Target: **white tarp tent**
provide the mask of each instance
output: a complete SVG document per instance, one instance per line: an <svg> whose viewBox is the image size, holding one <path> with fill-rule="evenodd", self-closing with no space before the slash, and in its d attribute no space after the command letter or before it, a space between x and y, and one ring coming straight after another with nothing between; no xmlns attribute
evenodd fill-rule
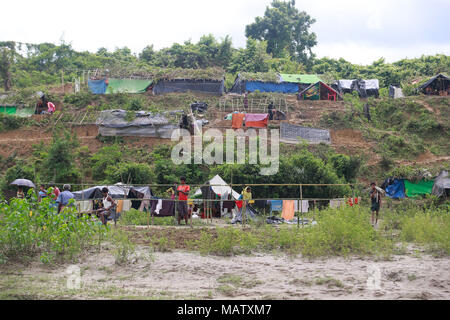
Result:
<svg viewBox="0 0 450 320"><path fill-rule="evenodd" d="M232 193L233 200L234 199L238 199L240 196L240 194L234 190L232 190L230 186L218 175L217 175L211 179L207 182L211 187L213 191L217 194L223 195ZM194 195L195 196L202 195L202 193L201 188L197 189Z"/></svg>

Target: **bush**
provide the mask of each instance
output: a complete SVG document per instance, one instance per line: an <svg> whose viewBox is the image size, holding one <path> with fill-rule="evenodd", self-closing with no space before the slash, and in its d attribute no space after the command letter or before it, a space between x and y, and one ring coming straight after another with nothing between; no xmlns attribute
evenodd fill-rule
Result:
<svg viewBox="0 0 450 320"><path fill-rule="evenodd" d="M58 258L63 260L67 259L72 260L79 254L90 247L97 246L105 240L108 232L102 225L86 216L79 218L76 213L74 207L68 207L58 215L51 205L49 198L45 198L39 203L34 199L30 200L24 199L13 199L10 204L4 202L0 203L0 257L8 259L20 259L40 253L42 263L50 263Z"/></svg>

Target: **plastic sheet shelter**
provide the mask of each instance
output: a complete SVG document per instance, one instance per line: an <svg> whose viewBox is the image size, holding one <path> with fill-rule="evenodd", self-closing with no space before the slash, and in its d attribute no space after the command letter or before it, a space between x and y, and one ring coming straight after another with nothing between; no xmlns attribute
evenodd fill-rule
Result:
<svg viewBox="0 0 450 320"><path fill-rule="evenodd" d="M450 192L450 179L447 171L443 170L435 180L434 183L432 190L432 194L439 197L445 196L448 197Z"/></svg>
<svg viewBox="0 0 450 320"><path fill-rule="evenodd" d="M299 94L301 100L327 100L336 101L342 98L338 92L329 86L324 83L320 81L319 82L312 84L305 89L301 92Z"/></svg>
<svg viewBox="0 0 450 320"><path fill-rule="evenodd" d="M152 80L136 79L124 79L110 78L108 81L108 85L106 89L106 94L117 93L143 93L152 85Z"/></svg>
<svg viewBox="0 0 450 320"><path fill-rule="evenodd" d="M389 97L394 99L403 98L404 96L401 88L396 87L391 85L389 88Z"/></svg>
<svg viewBox="0 0 450 320"><path fill-rule="evenodd" d="M148 137L171 138L172 132L179 127L178 126L169 122L167 118L161 115L143 111L135 112L135 116L134 119L127 119L127 111L118 109L120 110L105 110L101 112L96 122L99 128L99 134L103 136L139 136Z"/></svg>
<svg viewBox="0 0 450 320"><path fill-rule="evenodd" d="M219 80L209 79L175 79L171 80L165 79L167 80L160 80L154 85L153 89L153 93L156 95L175 92L189 92L189 91L220 96L224 94L225 88L224 79Z"/></svg>
<svg viewBox="0 0 450 320"><path fill-rule="evenodd" d="M340 94L351 93L356 90L361 98L366 98L372 96L379 97L379 83L378 79L372 79L364 80L360 79L356 80L347 80L343 79L337 81L337 87Z"/></svg>
<svg viewBox="0 0 450 320"><path fill-rule="evenodd" d="M446 95L450 93L450 78L445 75L441 74L438 74L430 79L418 88L419 90L420 91L426 94L433 95L445 94Z"/></svg>
<svg viewBox="0 0 450 320"><path fill-rule="evenodd" d="M126 199L130 190L133 189L144 194L144 198L149 199L152 195L150 187L146 186L138 187L134 187L130 185L118 184L113 185L104 185L91 187L80 191L71 192L74 194L75 200L79 201L83 200L87 200L102 199L103 197L101 191L104 187L108 188L109 194L112 198L117 199Z"/></svg>
<svg viewBox="0 0 450 320"><path fill-rule="evenodd" d="M331 140L330 133L328 130L317 129L308 127L304 127L282 122L280 129L280 141L286 143L292 143L296 144L300 143L301 138L302 139L306 140L310 143L315 144L323 143L327 144L331 144Z"/></svg>
<svg viewBox="0 0 450 320"><path fill-rule="evenodd" d="M425 181L427 180L422 180L418 182L411 182L407 180L404 180L406 195L407 197L414 198L420 197L424 195L431 194L434 182L433 180Z"/></svg>
<svg viewBox="0 0 450 320"><path fill-rule="evenodd" d="M231 188L218 174L211 179L207 182L211 187L212 191L217 195L231 194L233 199L237 200L240 196L240 194L236 191ZM200 188L195 191L194 197L202 195L202 192Z"/></svg>
<svg viewBox="0 0 450 320"><path fill-rule="evenodd" d="M34 114L36 109L32 108L22 108L15 106L4 105L0 105L0 113L3 114L15 116L24 117L28 117Z"/></svg>
<svg viewBox="0 0 450 320"><path fill-rule="evenodd" d="M394 179L394 182L386 187L386 195L391 198L394 199L402 199L406 197L405 190L404 180L402 179Z"/></svg>
<svg viewBox="0 0 450 320"><path fill-rule="evenodd" d="M88 86L90 90L93 94L105 94L108 86L106 79L95 80L89 79L88 82Z"/></svg>
<svg viewBox="0 0 450 320"><path fill-rule="evenodd" d="M239 73L232 87L229 92L233 93L242 94L246 92L252 92L256 91L263 92L272 92L290 94L294 94L298 93L299 89L299 84L294 82L283 82L280 75L277 82L264 81L256 80L244 80Z"/></svg>

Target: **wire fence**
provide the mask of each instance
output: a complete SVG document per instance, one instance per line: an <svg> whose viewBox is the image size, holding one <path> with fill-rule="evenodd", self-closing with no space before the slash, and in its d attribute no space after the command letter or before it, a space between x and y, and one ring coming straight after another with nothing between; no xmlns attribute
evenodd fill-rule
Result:
<svg viewBox="0 0 450 320"><path fill-rule="evenodd" d="M180 203L189 204L190 208L197 205L204 221L211 224L214 218L222 218L225 211L224 204L231 202L235 203L233 210L228 209L227 215L232 216L240 213L240 223L244 225L248 224L249 218L247 212L247 204L253 210L252 203L264 201L264 207L256 206L263 214L264 220L275 211L281 214L282 209L272 209L273 201L286 201L297 202L297 209L293 214L298 226L304 225L304 215L308 213L304 208L304 203L308 201L308 209L310 203L315 215L316 211L326 207L333 207L337 209L347 205L362 205L361 195L367 185L359 183L335 184L278 184L274 183L260 184L243 184L239 183L221 184L208 183L198 184L190 184L190 194L187 200L181 200L170 196L168 192L171 188L177 189L177 185L171 184L130 184L102 185L87 183L70 185L74 192L96 187L100 189L104 187L118 187L124 190L123 194L119 197L115 196L114 200L123 200L121 214L126 214L130 210L132 201L139 201L139 210L147 212L147 226L153 225L154 218L159 216L155 211L154 205L159 201L163 201L170 206L171 215L175 220L179 220L179 209ZM92 211L93 201L102 198L84 198L84 193L80 193L82 198L77 200L77 209L79 213L88 213ZM148 186L152 194L140 198L136 197L128 197L130 189ZM241 198L241 194L232 188L241 189L245 187L252 187L252 200ZM285 194L277 196L278 188L284 188ZM264 187L263 191L270 192L272 196L264 195L258 188ZM61 183L44 183L44 185L53 186L64 185ZM216 192L223 192L227 194L226 199ZM332 190L340 187L348 187L344 190ZM313 188L322 188L318 191L314 192ZM239 201L243 206L236 208ZM189 218L192 227L192 213ZM214 191L214 187L221 188ZM205 186L207 191L205 196ZM323 194L329 196L319 196Z"/></svg>

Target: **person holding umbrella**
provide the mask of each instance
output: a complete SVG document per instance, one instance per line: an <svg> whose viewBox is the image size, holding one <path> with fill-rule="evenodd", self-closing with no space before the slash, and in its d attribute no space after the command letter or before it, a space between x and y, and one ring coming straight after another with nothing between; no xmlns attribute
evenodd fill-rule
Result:
<svg viewBox="0 0 450 320"><path fill-rule="evenodd" d="M15 179L10 185L18 186L18 190L16 196L19 199L23 199L25 198L25 194L23 190L23 187L35 188L35 186L33 182L27 179Z"/></svg>

